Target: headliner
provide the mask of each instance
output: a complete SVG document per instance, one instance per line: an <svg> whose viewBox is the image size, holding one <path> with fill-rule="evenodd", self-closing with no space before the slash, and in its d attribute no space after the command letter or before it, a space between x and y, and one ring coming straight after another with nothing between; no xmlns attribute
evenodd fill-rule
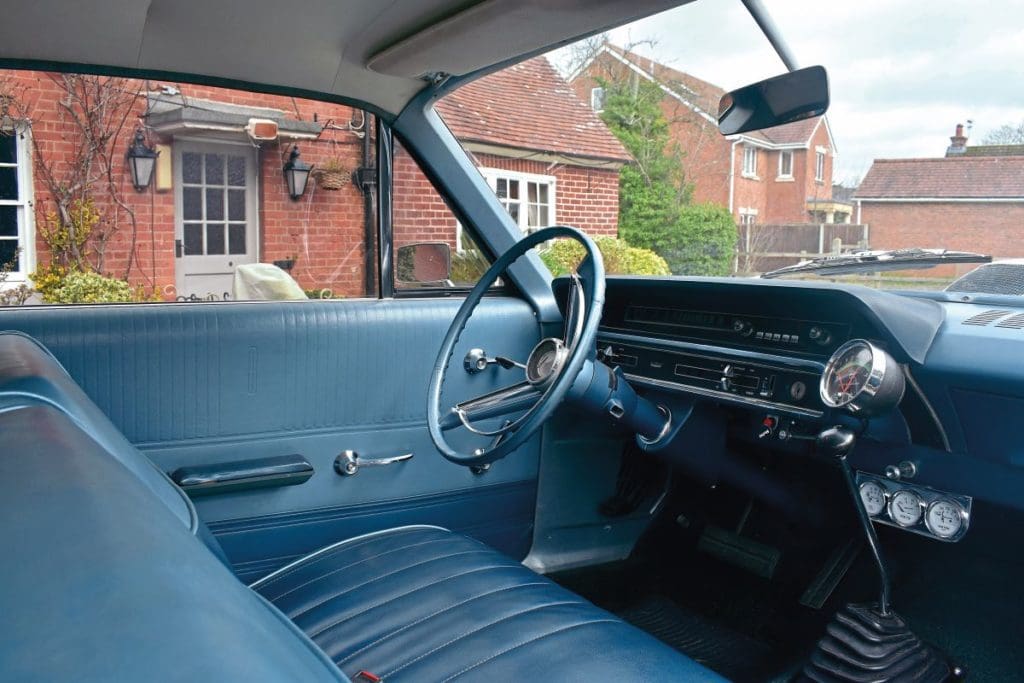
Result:
<svg viewBox="0 0 1024 683"><path fill-rule="evenodd" d="M438 73L461 76L523 58L691 0L484 0L480 3L452 0L235 0L104 0L100 2L76 2L72 0L4 0L0 28L0 59L68 66L66 70L93 68L123 70L138 75L164 72L188 80L188 76L227 80L339 97L366 103L384 112L396 114L424 87L424 76Z"/></svg>

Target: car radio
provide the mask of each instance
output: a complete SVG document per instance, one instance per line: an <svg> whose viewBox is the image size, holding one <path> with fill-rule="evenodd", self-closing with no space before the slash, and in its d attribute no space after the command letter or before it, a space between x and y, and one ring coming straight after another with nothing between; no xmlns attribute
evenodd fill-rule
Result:
<svg viewBox="0 0 1024 683"><path fill-rule="evenodd" d="M823 407L816 389L821 373L810 370L801 370L742 359L688 351L673 351L638 345L601 341L600 347L607 362L620 366L627 376L654 381L658 384L682 389L705 395L734 397L758 405L792 406L802 412L813 411L819 414Z"/></svg>

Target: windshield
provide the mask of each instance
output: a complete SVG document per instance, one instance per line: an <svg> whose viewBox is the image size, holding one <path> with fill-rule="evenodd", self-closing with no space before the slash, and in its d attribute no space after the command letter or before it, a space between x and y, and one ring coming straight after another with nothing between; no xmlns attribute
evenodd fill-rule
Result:
<svg viewBox="0 0 1024 683"><path fill-rule="evenodd" d="M648 275L786 277L835 280L883 288L943 290L992 259L999 263L1022 256L1024 220L1024 106L1012 86L1021 60L1018 21L989 21L997 12L942 5L922 18L919 5L908 1L849 6L795 0L771 4L772 15L801 66L821 64L829 71L832 103L827 115L727 137L717 130L718 102L726 92L784 72L784 65L740 2L697 2L595 36L467 84L440 102L438 109L520 229L527 233L549 224L573 225L598 238L609 272ZM542 258L556 275L566 272L579 256L575 247L554 243L542 250ZM812 262L869 251L857 267L819 268ZM934 257L943 252L972 252L972 258ZM809 260L809 269L792 267Z"/></svg>

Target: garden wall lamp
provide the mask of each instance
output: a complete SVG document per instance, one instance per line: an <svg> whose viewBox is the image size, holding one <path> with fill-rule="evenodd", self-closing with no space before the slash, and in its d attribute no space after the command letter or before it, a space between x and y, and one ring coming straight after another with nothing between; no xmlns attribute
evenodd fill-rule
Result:
<svg viewBox="0 0 1024 683"><path fill-rule="evenodd" d="M155 167L158 154L156 150L147 146L142 129L138 128L135 133L133 142L127 151L126 157L131 175L132 183L136 191L142 192L150 185Z"/></svg>
<svg viewBox="0 0 1024 683"><path fill-rule="evenodd" d="M299 151L297 146L293 146L288 160L284 165L283 169L288 189L289 196L293 201L297 201L304 194L313 166L299 160Z"/></svg>

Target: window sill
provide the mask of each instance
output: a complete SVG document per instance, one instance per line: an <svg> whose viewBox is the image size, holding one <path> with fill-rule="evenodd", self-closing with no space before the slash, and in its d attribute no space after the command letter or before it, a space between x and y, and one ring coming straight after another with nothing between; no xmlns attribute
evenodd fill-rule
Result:
<svg viewBox="0 0 1024 683"><path fill-rule="evenodd" d="M791 174L786 176L777 176L775 180L778 182L795 182L795 178Z"/></svg>
<svg viewBox="0 0 1024 683"><path fill-rule="evenodd" d="M761 180L759 176L752 174L742 173L741 176L743 178L752 180L759 181Z"/></svg>

